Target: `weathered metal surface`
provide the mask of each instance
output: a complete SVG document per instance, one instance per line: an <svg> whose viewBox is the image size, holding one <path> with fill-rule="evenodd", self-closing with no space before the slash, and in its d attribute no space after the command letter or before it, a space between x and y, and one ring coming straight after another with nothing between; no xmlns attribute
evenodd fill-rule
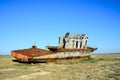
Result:
<svg viewBox="0 0 120 80"><path fill-rule="evenodd" d="M87 56L91 55L91 52L85 51L74 51L72 52L57 52L56 54L52 54L41 56L33 57L33 59L41 59L54 58L64 58L71 57L72 58L82 56Z"/></svg>
<svg viewBox="0 0 120 80"><path fill-rule="evenodd" d="M32 58L37 56L41 56L46 55L54 53L53 52L41 49L37 48L36 46L32 46L32 48L25 49L21 50L17 50L11 51L12 56L16 58L16 59L23 60L27 60L28 58Z"/></svg>
<svg viewBox="0 0 120 80"><path fill-rule="evenodd" d="M18 50L11 51L12 56L18 60L20 62L43 62L43 61L45 62L58 60L65 59L71 59L84 57L88 57L92 54L90 53L97 49L97 48L88 47L87 45L87 41L88 39L85 34L74 34L73 36L68 33L65 33L67 34L63 37L59 37L59 46L46 46L47 49L46 50L40 49L35 46L31 46L33 47L31 48L26 49Z"/></svg>

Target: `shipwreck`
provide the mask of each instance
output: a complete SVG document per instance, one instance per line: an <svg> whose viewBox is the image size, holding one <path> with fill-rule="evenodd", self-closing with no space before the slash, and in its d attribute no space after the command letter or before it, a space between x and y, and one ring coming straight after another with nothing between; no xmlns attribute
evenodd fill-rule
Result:
<svg viewBox="0 0 120 80"><path fill-rule="evenodd" d="M60 37L59 38L59 45L57 46L46 46L46 50L44 49L37 48L37 46L32 46L32 47L27 49L15 50L11 51L11 55L19 62L28 62L32 63L37 62L46 62L60 60L67 59L65 60L70 59L75 59L79 58L90 57L93 51L94 51L98 48L88 47L87 42L88 44L88 37L84 34L76 34L70 35L70 33L68 32L64 35L66 36Z"/></svg>

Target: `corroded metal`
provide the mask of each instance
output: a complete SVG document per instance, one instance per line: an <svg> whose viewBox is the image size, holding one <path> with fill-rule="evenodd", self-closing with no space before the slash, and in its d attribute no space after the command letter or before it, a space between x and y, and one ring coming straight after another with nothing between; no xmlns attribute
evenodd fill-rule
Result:
<svg viewBox="0 0 120 80"><path fill-rule="evenodd" d="M87 45L88 37L87 38L85 34L78 34L70 35L70 33L65 33L67 34L63 37L59 37L59 46L46 46L46 50L37 48L36 46L32 46L32 48L25 49L19 50L15 50L11 51L12 56L18 60L20 62L44 62L53 61L67 59L72 59L76 58L89 57L93 51L97 49L97 48L88 47Z"/></svg>

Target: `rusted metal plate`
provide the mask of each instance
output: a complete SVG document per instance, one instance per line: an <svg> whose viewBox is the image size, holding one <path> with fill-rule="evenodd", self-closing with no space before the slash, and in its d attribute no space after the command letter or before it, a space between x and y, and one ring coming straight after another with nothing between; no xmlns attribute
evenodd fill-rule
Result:
<svg viewBox="0 0 120 80"><path fill-rule="evenodd" d="M88 57L92 54L90 53L97 49L97 48L88 47L87 45L87 41L88 39L85 34L75 34L71 36L70 33L66 33L65 37L59 37L59 46L46 46L47 49L46 50L37 48L37 46L32 46L32 48L25 49L19 50L15 50L11 51L12 56L18 60L22 62L34 62L49 61L54 61L60 59L58 60L65 59L71 59L84 57Z"/></svg>

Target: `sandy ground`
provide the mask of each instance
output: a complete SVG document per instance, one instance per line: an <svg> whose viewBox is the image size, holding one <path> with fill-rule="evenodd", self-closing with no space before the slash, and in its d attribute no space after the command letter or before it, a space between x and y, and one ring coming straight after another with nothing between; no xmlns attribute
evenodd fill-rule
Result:
<svg viewBox="0 0 120 80"><path fill-rule="evenodd" d="M81 59L73 60L61 61L49 63L45 63L29 64L13 62L12 61L13 58L10 56L0 56L0 80L120 80L120 54L101 54L99 55L93 55L92 54L91 59L87 60L88 59L82 60Z"/></svg>

